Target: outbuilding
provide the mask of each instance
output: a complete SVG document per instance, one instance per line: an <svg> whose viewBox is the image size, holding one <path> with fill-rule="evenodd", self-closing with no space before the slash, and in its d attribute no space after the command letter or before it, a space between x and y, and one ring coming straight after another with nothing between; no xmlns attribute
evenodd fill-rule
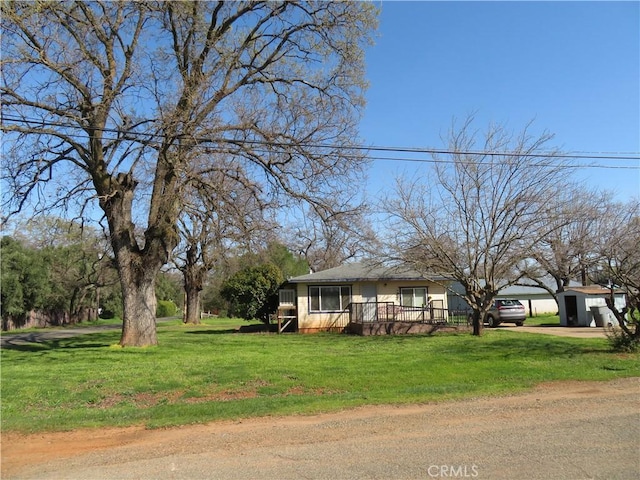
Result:
<svg viewBox="0 0 640 480"><path fill-rule="evenodd" d="M597 285L582 287L572 287L558 294L559 312L561 326L573 326L590 327L616 325L617 323L611 310L607 308L605 299L611 294L611 290ZM614 293L615 307L621 310L625 305L625 293L616 289Z"/></svg>

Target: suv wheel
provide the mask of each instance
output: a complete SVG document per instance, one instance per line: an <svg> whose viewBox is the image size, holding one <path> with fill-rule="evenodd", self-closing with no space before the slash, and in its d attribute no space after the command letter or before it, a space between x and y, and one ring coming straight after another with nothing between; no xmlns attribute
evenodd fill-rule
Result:
<svg viewBox="0 0 640 480"><path fill-rule="evenodd" d="M492 328L494 328L498 326L499 324L492 315L489 315L487 318L488 326Z"/></svg>
<svg viewBox="0 0 640 480"><path fill-rule="evenodd" d="M523 326L523 322L516 322L516 326Z"/></svg>

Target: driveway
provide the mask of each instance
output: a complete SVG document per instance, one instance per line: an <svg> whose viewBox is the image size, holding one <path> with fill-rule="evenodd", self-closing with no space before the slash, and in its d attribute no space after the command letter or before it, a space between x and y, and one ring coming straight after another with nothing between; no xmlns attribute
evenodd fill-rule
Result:
<svg viewBox="0 0 640 480"><path fill-rule="evenodd" d="M552 325L546 326L529 326L525 325L520 327L508 324L506 325L501 325L495 329L501 330L500 329L519 332L546 334L559 336L581 338L606 338L606 331L601 327L565 327Z"/></svg>
<svg viewBox="0 0 640 480"><path fill-rule="evenodd" d="M12 334L3 333L0 337L0 347L6 348L23 345L30 343L37 343L74 337L81 335L102 332L108 330L121 330L122 326L118 324L114 325L104 325L92 327L89 326L80 328L76 328L72 327L44 329L38 331Z"/></svg>
<svg viewBox="0 0 640 480"><path fill-rule="evenodd" d="M4 332L0 337L0 347L10 348L12 346L16 347L30 343L37 343L68 338L86 334L97 333L110 330L122 330L122 324L107 325L76 327L53 327L49 329L44 329L33 332L17 333L8 333ZM176 320L176 317L163 317L156 320L157 323Z"/></svg>

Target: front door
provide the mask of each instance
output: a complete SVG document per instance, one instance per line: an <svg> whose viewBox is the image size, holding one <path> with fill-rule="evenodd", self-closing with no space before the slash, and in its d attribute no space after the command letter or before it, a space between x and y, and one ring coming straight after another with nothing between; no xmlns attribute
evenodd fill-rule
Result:
<svg viewBox="0 0 640 480"><path fill-rule="evenodd" d="M363 322L372 322L377 320L377 290L375 284L363 284L361 294L362 292L363 312Z"/></svg>

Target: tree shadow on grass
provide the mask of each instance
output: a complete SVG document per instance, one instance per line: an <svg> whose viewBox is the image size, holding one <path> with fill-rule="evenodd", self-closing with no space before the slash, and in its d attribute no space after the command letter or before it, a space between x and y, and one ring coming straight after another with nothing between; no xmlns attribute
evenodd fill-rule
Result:
<svg viewBox="0 0 640 480"><path fill-rule="evenodd" d="M193 334L214 335L220 334L257 333L275 333L277 330L277 325L257 324L253 324L251 325L244 325L234 329L219 329L193 330L185 333Z"/></svg>
<svg viewBox="0 0 640 480"><path fill-rule="evenodd" d="M40 352L47 351L51 349L51 347L42 343L36 343L38 344L30 343L13 343L7 342L2 345L2 350L11 350L25 352Z"/></svg>
<svg viewBox="0 0 640 480"><path fill-rule="evenodd" d="M235 329L208 329L206 330L196 330L184 332L187 334L202 335L215 335L230 334L239 333L239 331Z"/></svg>
<svg viewBox="0 0 640 480"><path fill-rule="evenodd" d="M534 357L547 357L551 356L562 357L571 357L579 355L610 352L606 346L596 345L587 345L584 340L580 340L556 337L552 337L545 335L528 335L526 336L511 336L499 338L493 337L479 339L473 338L463 341L440 346L435 346L434 350L439 350L443 352L463 355L467 357L473 357L482 358L491 356L505 358L524 356L529 358Z"/></svg>

